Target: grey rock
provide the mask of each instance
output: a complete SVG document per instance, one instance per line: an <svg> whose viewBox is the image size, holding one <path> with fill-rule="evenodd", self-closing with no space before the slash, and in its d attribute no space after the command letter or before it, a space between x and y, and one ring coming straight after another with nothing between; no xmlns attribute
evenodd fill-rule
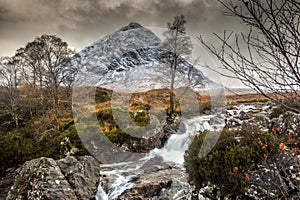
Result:
<svg viewBox="0 0 300 200"><path fill-rule="evenodd" d="M242 120L246 120L250 118L250 114L246 113L245 111L241 111L238 116L239 119Z"/></svg>
<svg viewBox="0 0 300 200"><path fill-rule="evenodd" d="M176 133L179 127L179 122L178 120L171 124L165 123L161 126L157 127L154 134L150 134L154 136L152 136L147 138L143 137L132 137L132 136L127 139L122 146L122 148L128 151L142 153L147 153L151 150L155 148L160 148L164 145L167 140L171 135Z"/></svg>
<svg viewBox="0 0 300 200"><path fill-rule="evenodd" d="M70 184L72 189L75 193L79 200L80 199L89 199L93 198L97 191L97 187L99 183L100 167L98 162L94 158L90 156L86 156L78 157L78 159L72 156L58 160L57 162L60 168L66 179Z"/></svg>
<svg viewBox="0 0 300 200"><path fill-rule="evenodd" d="M27 162L21 167L17 171L17 175L15 178L14 184L8 194L7 200L26 199L33 199L31 200L40 199L78 199L76 196L69 183L65 178L55 160L48 158L44 158L35 159Z"/></svg>
<svg viewBox="0 0 300 200"><path fill-rule="evenodd" d="M24 199L64 199L68 200L77 199L93 199L96 193L99 182L99 173L100 169L99 164L93 157L87 156L80 157L77 159L71 156L56 161L53 159L44 157L28 161L19 168L17 170L17 174L14 181L14 184L8 194L7 200Z"/></svg>
<svg viewBox="0 0 300 200"><path fill-rule="evenodd" d="M300 183L300 156L294 156L289 153L284 154L280 154L278 158L274 162L269 161L268 165L262 166L257 170L250 172L250 180L252 184L247 188L246 195L255 199L281 199L284 195L289 199L297 199L300 195L300 191L299 187Z"/></svg>
<svg viewBox="0 0 300 200"><path fill-rule="evenodd" d="M181 169L175 167L171 169L164 169L157 171L153 172L145 173L139 176L139 179L135 183L133 187L129 189L124 191L117 199L154 199L152 200L159 199L180 199L185 198L189 195L191 190L191 186L187 183L185 171Z"/></svg>

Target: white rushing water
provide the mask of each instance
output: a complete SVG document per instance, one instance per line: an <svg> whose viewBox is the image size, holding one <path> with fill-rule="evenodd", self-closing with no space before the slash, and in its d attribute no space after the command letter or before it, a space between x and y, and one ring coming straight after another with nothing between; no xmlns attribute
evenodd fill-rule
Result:
<svg viewBox="0 0 300 200"><path fill-rule="evenodd" d="M129 189L134 185L130 180L137 176L142 172L140 169L147 160L151 158L150 156L137 160L138 161L125 162L110 164L101 164L101 174L107 176L114 177L114 181L111 185L108 193L105 193L104 189L102 188L101 183L98 187L98 190L96 198L96 200L108 200L116 198L120 195L127 189Z"/></svg>
<svg viewBox="0 0 300 200"><path fill-rule="evenodd" d="M208 115L206 116L201 116L190 119L188 119L184 120L182 125L184 126L183 132L178 131L177 134L175 134L171 135L166 144L163 148L159 149L155 149L150 152L150 154L158 155L162 157L167 161L171 161L176 163L182 165L184 161L184 154L188 147L190 143L190 138L194 135L205 130L213 131L219 128L214 127L209 124L210 119L216 117L216 115ZM223 124L218 124L218 127L223 126Z"/></svg>
<svg viewBox="0 0 300 200"><path fill-rule="evenodd" d="M221 118L219 120L213 120L219 122L214 124L210 122L212 118L216 119L218 117L215 115L207 115L205 116L201 116L190 119L186 119L182 121L182 126L176 134L171 135L163 148L159 149L155 149L150 152L147 156L137 161L109 164L105 164L101 165L101 174L104 174L106 176L114 177L114 181L111 185L107 194L101 186L101 184L99 185L96 200L108 200L116 198L126 190L131 188L135 184L129 181L138 176L142 171L140 169L146 161L155 156L160 156L166 161L170 161L175 163L179 166L183 167L184 158L184 154L188 147L190 143L191 136L195 135L201 131L208 130L210 131L219 130L225 125Z"/></svg>

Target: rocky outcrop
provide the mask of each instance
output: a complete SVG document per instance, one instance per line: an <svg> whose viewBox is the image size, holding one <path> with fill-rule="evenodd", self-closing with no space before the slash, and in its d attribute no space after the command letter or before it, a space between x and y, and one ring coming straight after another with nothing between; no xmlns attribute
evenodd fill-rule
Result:
<svg viewBox="0 0 300 200"><path fill-rule="evenodd" d="M271 102L267 102L261 103L255 102L257 103L249 103L241 104L233 103L229 105L225 113L226 127L232 129L237 129L241 127L243 125L252 126L256 125L260 128L264 129L268 128L268 125L270 120L268 117L271 112L270 106L271 108L274 104Z"/></svg>
<svg viewBox="0 0 300 200"><path fill-rule="evenodd" d="M300 193L300 157L299 144L300 122L300 114L290 111L282 111L282 113L271 119L272 113L276 107L272 102L268 102L260 103L257 102L249 104L233 104L227 108L225 113L226 121L226 127L230 129L241 129L242 127L251 129L252 127L256 126L263 130L268 132L274 136L274 140L279 140L284 138L287 144L282 143L277 147L283 151L278 155L274 151L266 161L257 165L257 168L253 169L248 172L249 185L245 189L245 195L239 199L299 199ZM213 185L208 184L203 186L198 192L198 199L220 199L220 189Z"/></svg>
<svg viewBox="0 0 300 200"><path fill-rule="evenodd" d="M250 172L250 181L252 184L248 187L246 191L246 195L252 198L257 199L298 199L300 196L300 155L293 155L289 152L280 154L275 161L268 161L267 165L262 166L258 169Z"/></svg>
<svg viewBox="0 0 300 200"><path fill-rule="evenodd" d="M14 184L9 192L7 199L9 200L22 199L64 199L68 200L85 199L93 199L96 193L99 182L99 177L100 169L99 164L92 156L85 156L76 158L71 156L58 160L54 160L51 158L44 158L44 157L28 161L22 166L18 168L14 182Z"/></svg>
<svg viewBox="0 0 300 200"><path fill-rule="evenodd" d="M281 114L273 118L271 116L275 109L281 109L283 108L278 108L271 102L260 103L256 102L257 103L239 104L233 104L228 107L225 113L226 125L228 128L235 129L239 128L243 125L252 126L257 126L263 130L267 130L271 132L279 137L285 137L289 135L296 138L299 138L300 128L300 114L290 111L285 111Z"/></svg>
<svg viewBox="0 0 300 200"><path fill-rule="evenodd" d="M224 198L231 199L252 199L256 200L265 199L299 199L300 195L300 167L300 155L294 155L288 151L281 154L274 160L268 160L266 164L259 165L258 169L253 170L249 171L249 183L245 190L245 194L233 197L234 194L229 194ZM221 199L221 189L209 183L204 185L201 189L196 192L199 200Z"/></svg>
<svg viewBox="0 0 300 200"><path fill-rule="evenodd" d="M91 199L96 193L99 182L100 167L98 161L94 159L94 158L90 156L86 156L80 157L77 159L74 157L70 156L63 159L58 160L57 162L62 172L66 178L78 199Z"/></svg>

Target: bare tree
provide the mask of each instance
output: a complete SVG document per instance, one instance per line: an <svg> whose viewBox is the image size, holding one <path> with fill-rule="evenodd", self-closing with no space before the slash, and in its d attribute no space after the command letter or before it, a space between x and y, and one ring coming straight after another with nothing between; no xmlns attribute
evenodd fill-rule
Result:
<svg viewBox="0 0 300 200"><path fill-rule="evenodd" d="M44 99L43 94L44 88L48 93L49 97L54 107L58 107L59 101L59 88L64 84L69 86L75 71L70 65L67 65L70 57L74 52L69 48L67 43L60 38L54 35L43 35L38 37L32 42L28 43L25 48L20 50L20 55L23 59L24 65L24 72L27 82L34 87L38 84L40 89L41 95L41 99Z"/></svg>
<svg viewBox="0 0 300 200"><path fill-rule="evenodd" d="M4 97L2 100L4 103L5 109L7 114L9 114L12 118L16 127L20 126L19 125L19 121L21 117L21 114L18 100L20 99L18 95L18 88L17 88L20 81L20 70L15 62L12 58L8 57L4 57L0 58L0 85L3 90L4 88L3 94L4 92Z"/></svg>
<svg viewBox="0 0 300 200"><path fill-rule="evenodd" d="M221 47L217 48L213 45L206 43L200 35L199 39L202 44L213 54L219 59L222 64L222 68L230 72L231 76L223 70L217 71L223 75L232 78L236 78L246 85L267 97L299 113L300 81L300 65L299 61L300 53L300 2L296 0L250 0L230 1L226 3L220 0L218 0L226 9L225 15L239 18L248 29L247 33L227 33L225 30L223 35L214 34L219 42L221 42ZM290 104L299 104L295 108L291 108ZM285 103L281 100L286 99Z"/></svg>
<svg viewBox="0 0 300 200"><path fill-rule="evenodd" d="M37 87L38 79L39 59L38 55L32 54L34 52L30 50L30 43L28 43L25 48L21 48L17 49L15 54L13 57L14 61L15 59L15 64L19 65L20 74L22 78L22 85L21 89L23 98L24 98L24 103L26 99L26 102L31 118L39 109L42 113L44 110L43 97L42 86L41 84L39 88ZM37 106L40 104L42 106Z"/></svg>
<svg viewBox="0 0 300 200"><path fill-rule="evenodd" d="M175 83L176 73L178 73L178 66L185 61L182 56L187 56L191 54L192 50L192 45L190 37L186 35L185 26L186 22L184 14L179 16L175 16L173 22L168 24L167 30L163 34L165 38L163 42L164 50L161 56L167 64L169 68L170 81L169 110L170 115L174 114L175 110L175 104L174 89Z"/></svg>
<svg viewBox="0 0 300 200"><path fill-rule="evenodd" d="M59 102L59 88L62 83L70 76L69 69L66 65L69 61L69 58L73 53L66 42L62 41L62 39L56 36L52 35L42 35L34 40L39 44L38 50L41 54L41 63L44 70L43 74L45 86L48 88L49 93L52 97L54 106L58 106Z"/></svg>

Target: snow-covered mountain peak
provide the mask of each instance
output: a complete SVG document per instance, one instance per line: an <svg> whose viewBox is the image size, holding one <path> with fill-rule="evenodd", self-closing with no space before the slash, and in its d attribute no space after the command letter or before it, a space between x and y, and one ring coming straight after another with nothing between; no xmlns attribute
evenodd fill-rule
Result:
<svg viewBox="0 0 300 200"><path fill-rule="evenodd" d="M136 22L132 22L128 24L128 25L121 28L120 31L125 31L133 29L143 28L144 27L140 25L140 24Z"/></svg>
<svg viewBox="0 0 300 200"><path fill-rule="evenodd" d="M128 25L109 35L104 37L93 44L85 48L72 58L72 64L78 68L79 72L76 78L75 85L97 86L117 90L133 92L138 92L161 88L168 88L170 85L170 73L168 73L169 67L162 61L161 56L164 51L161 39L148 29L135 22L133 22ZM202 83L205 78L202 72L195 68L188 62L185 61L178 66L178 71L181 71L176 76L176 82L175 87L180 87L197 83ZM189 79L191 74L193 74L193 80Z"/></svg>

